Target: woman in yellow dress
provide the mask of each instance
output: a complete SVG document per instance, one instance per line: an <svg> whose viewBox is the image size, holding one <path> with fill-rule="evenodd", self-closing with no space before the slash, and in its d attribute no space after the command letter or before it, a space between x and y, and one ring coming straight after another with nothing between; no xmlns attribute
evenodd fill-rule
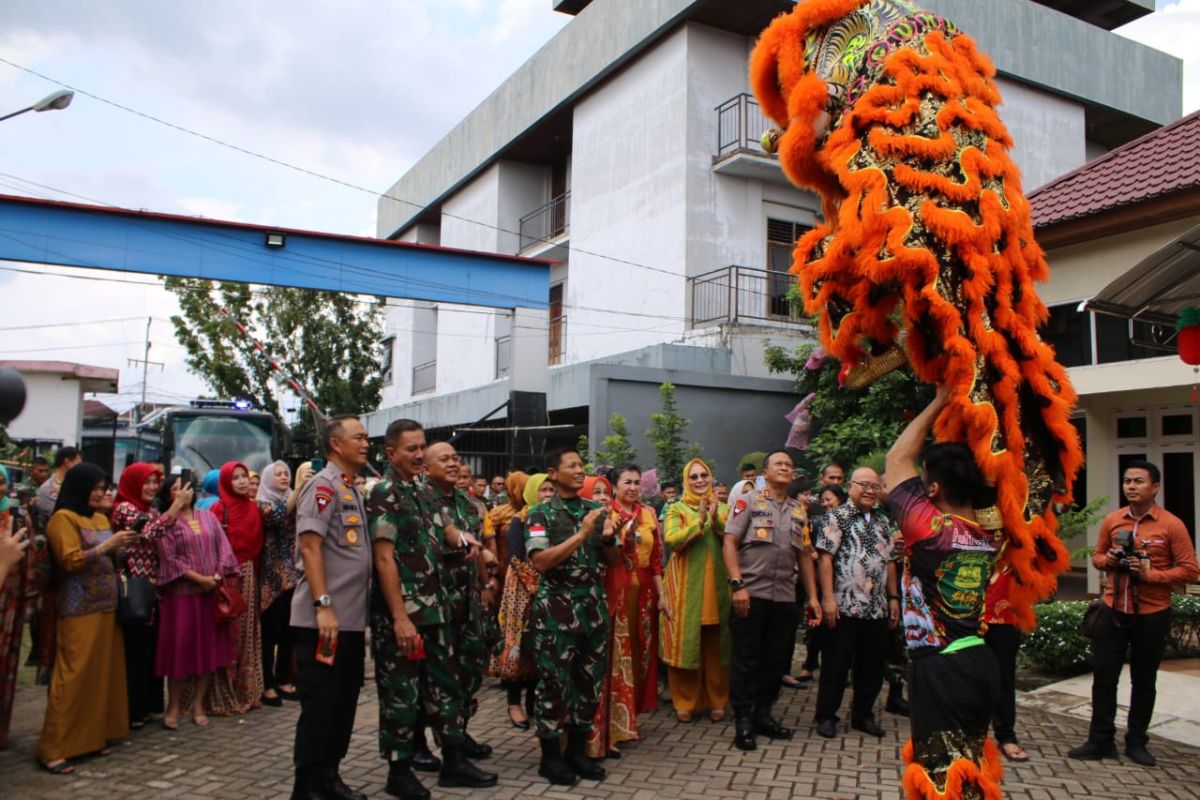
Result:
<svg viewBox="0 0 1200 800"><path fill-rule="evenodd" d="M663 613L660 618L662 660L668 665L668 681L677 718L682 722L689 722L699 710L707 708L712 721L724 720L729 690L730 634L728 622L730 595L727 574L722 557L722 539L729 506L717 501L712 489L712 471L703 460L693 459L684 468L684 490L682 498L668 507L664 524L664 541L671 552L664 578L666 605L671 614Z"/></svg>
<svg viewBox="0 0 1200 800"><path fill-rule="evenodd" d="M128 735L129 725L122 630L116 619L118 592L115 558L120 549L134 541L137 535L131 531L113 532L105 509L111 506L104 497L109 484L103 471L96 465L81 462L66 473L46 534L56 573L56 653L37 758L43 768L59 775L75 771L67 759L93 752L108 755L107 742Z"/></svg>

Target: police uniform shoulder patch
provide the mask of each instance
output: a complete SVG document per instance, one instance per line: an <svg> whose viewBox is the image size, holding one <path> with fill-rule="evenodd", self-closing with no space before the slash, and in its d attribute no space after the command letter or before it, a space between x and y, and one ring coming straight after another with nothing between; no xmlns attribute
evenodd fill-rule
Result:
<svg viewBox="0 0 1200 800"><path fill-rule="evenodd" d="M748 505L744 498L737 500L731 512L731 516L735 517L741 514L747 509Z"/></svg>
<svg viewBox="0 0 1200 800"><path fill-rule="evenodd" d="M315 487L315 500L316 510L318 514L323 513L333 500L335 496L335 492L331 487L324 485L319 485Z"/></svg>

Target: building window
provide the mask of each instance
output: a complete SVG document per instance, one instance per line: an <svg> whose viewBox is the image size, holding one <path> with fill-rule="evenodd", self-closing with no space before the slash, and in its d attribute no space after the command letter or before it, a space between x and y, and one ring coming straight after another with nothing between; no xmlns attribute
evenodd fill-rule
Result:
<svg viewBox="0 0 1200 800"><path fill-rule="evenodd" d="M390 385L393 383L394 371L394 355L395 337L389 336L382 341L380 349L380 359L381 381L382 385Z"/></svg>
<svg viewBox="0 0 1200 800"><path fill-rule="evenodd" d="M497 311L495 327L495 378L500 379L506 377L511 373L512 361L512 345L513 311Z"/></svg>
<svg viewBox="0 0 1200 800"><path fill-rule="evenodd" d="M548 337L549 343L548 364L552 366L561 364L565 351L565 334L566 316L564 312L564 284L560 284L550 287Z"/></svg>
<svg viewBox="0 0 1200 800"><path fill-rule="evenodd" d="M1144 416L1123 416L1116 419L1117 439L1146 439L1148 435L1148 419Z"/></svg>
<svg viewBox="0 0 1200 800"><path fill-rule="evenodd" d="M1089 366L1158 357L1167 353L1139 343L1159 341L1162 332L1145 322L1132 321L1079 309L1078 302L1049 307L1049 319L1039 332L1042 339L1054 348L1057 360L1065 367Z"/></svg>
<svg viewBox="0 0 1200 800"><path fill-rule="evenodd" d="M413 311L412 358L412 395L434 391L436 387L437 359L437 308L433 305L416 305Z"/></svg>
<svg viewBox="0 0 1200 800"><path fill-rule="evenodd" d="M790 273L795 245L799 238L811 229L808 225L784 220L767 218L767 268L769 273L767 291L769 316L790 317L791 307L788 298L789 291L796 279Z"/></svg>
<svg viewBox="0 0 1200 800"><path fill-rule="evenodd" d="M1042 339L1054 348L1058 362L1067 368L1092 364L1092 344L1091 313L1079 310L1076 303L1051 307L1049 319L1041 333Z"/></svg>

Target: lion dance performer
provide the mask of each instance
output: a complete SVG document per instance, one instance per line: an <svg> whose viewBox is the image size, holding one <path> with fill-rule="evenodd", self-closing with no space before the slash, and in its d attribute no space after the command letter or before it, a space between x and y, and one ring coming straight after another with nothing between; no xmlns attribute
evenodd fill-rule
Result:
<svg viewBox="0 0 1200 800"><path fill-rule="evenodd" d="M995 110L1001 102L990 61L950 22L903 0L801 0L793 11L776 19L763 33L751 59L751 83L763 109L782 129L764 134L764 148L777 152L788 179L823 196L825 222L802 238L794 251L794 267L808 312L819 316L821 344L842 361L846 385L857 389L889 370L909 364L918 379L945 387L948 397L932 428L937 441L966 443L987 483L995 488L995 506L978 514L985 527L1002 531L1015 586L1010 597L1017 624L1028 631L1035 623L1033 604L1051 593L1070 559L1055 533L1054 504L1070 502L1070 486L1083 460L1077 434L1068 419L1077 398L1053 352L1036 334L1048 313L1032 286L1049 274L1043 254L1034 240L1030 212L1010 150L1013 142ZM913 741L905 748L905 786L909 797L999 797L1000 766L984 726L975 745L958 750L950 764L941 763L927 742Z"/></svg>

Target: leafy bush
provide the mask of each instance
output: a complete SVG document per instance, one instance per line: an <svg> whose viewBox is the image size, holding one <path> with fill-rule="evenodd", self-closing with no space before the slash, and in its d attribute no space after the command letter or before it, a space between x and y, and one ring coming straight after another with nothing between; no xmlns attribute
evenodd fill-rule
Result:
<svg viewBox="0 0 1200 800"><path fill-rule="evenodd" d="M1090 669L1092 656L1091 641L1080 633L1078 629L1088 605L1087 601L1041 603L1035 607L1038 625L1034 632L1024 637L1021 649L1021 660L1028 665L1050 673L1068 675L1086 672ZM1172 599L1173 616L1167 639L1166 658L1192 657L1200 654L1200 597L1187 595L1174 595Z"/></svg>
<svg viewBox="0 0 1200 800"><path fill-rule="evenodd" d="M1037 628L1024 638L1021 649L1022 660L1029 665L1051 673L1074 674L1085 672L1090 668L1092 654L1091 641L1079 632L1079 626L1088 605L1086 601L1041 603L1036 606Z"/></svg>

